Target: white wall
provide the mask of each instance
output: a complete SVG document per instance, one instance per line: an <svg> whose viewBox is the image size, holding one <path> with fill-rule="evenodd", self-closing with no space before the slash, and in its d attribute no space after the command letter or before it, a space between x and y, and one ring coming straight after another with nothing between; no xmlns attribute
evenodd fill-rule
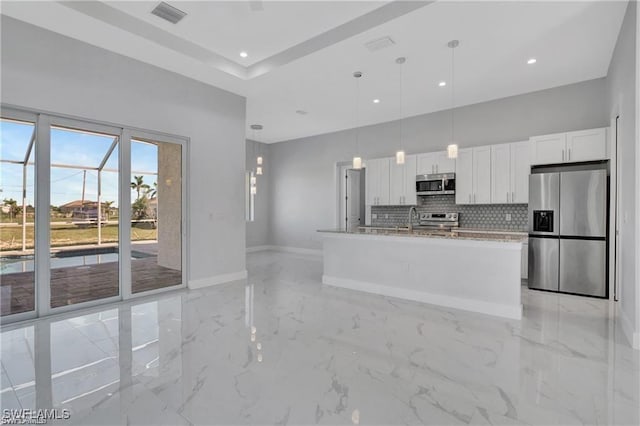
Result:
<svg viewBox="0 0 640 426"><path fill-rule="evenodd" d="M636 205L638 196L636 182L637 165L636 118L636 2L629 2L623 23L608 72L607 85L608 113L610 117L619 114L618 148L620 161L618 165L620 176L620 187L618 192L620 197L620 268L619 272L620 284L620 309L621 323L629 339L633 342L633 334L638 332L638 280L636 268L638 261L636 249L637 237Z"/></svg>
<svg viewBox="0 0 640 426"><path fill-rule="evenodd" d="M336 202L335 163L342 161L350 161L355 151L354 129L270 145L271 171L271 245L312 249L321 248L321 241L316 229L335 228ZM597 79L590 81L464 107L456 110L456 138L462 148L487 144L525 140L531 136L556 132L608 126L605 79ZM408 154L444 150L450 138L450 111L444 111L405 119L404 128L404 147ZM398 147L399 121L360 128L360 155L364 158L393 156Z"/></svg>
<svg viewBox="0 0 640 426"><path fill-rule="evenodd" d="M255 196L255 205L254 209L255 217L255 221L246 223L246 244L247 248L252 248L261 247L269 245L270 235L269 221L270 209L270 201L271 197L270 184L271 165L269 153L269 145L251 140L246 140L246 171L249 172L256 169L256 159L259 154L263 157L263 175L257 177L257 193Z"/></svg>
<svg viewBox="0 0 640 426"><path fill-rule="evenodd" d="M245 163L244 125L245 121L245 99L241 97L181 76L3 16L1 22L2 103L9 104L190 137L189 183L190 199L189 281L204 285L213 281L240 275L245 271L244 175Z"/></svg>

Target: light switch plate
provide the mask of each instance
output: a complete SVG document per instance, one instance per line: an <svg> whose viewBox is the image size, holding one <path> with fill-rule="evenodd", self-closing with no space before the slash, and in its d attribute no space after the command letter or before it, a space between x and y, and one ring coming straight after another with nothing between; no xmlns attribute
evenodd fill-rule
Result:
<svg viewBox="0 0 640 426"><path fill-rule="evenodd" d="M510 213L506 213L505 218L506 221L509 222L511 221L511 215Z"/></svg>

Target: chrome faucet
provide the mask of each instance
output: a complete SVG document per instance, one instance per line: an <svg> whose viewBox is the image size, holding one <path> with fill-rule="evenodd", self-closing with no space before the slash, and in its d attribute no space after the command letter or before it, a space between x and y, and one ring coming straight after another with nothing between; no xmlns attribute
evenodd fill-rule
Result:
<svg viewBox="0 0 640 426"><path fill-rule="evenodd" d="M410 233L413 232L413 220L414 214L417 218L418 217L417 210L415 206L411 206L409 210L409 214L408 227Z"/></svg>

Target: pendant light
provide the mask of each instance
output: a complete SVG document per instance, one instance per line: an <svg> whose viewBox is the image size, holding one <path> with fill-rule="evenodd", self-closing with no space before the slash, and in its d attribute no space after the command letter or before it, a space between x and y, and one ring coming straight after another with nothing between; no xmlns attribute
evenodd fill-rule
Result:
<svg viewBox="0 0 640 426"><path fill-rule="evenodd" d="M262 169L263 161L263 157L259 154L256 159L256 165L257 163L256 171L256 175L262 175L263 173L263 167ZM250 126L253 131L254 137L254 141L255 139L255 132L263 129L263 126L259 124L253 124Z"/></svg>
<svg viewBox="0 0 640 426"><path fill-rule="evenodd" d="M459 45L459 40L451 40L447 45L451 50L451 143L447 146L447 150L448 158L453 159L458 158L458 146L455 141L455 137L454 128L455 128L454 121L455 112L454 111L454 100L455 91L454 93L455 81L455 56L454 54L455 50Z"/></svg>
<svg viewBox="0 0 640 426"><path fill-rule="evenodd" d="M400 79L400 142L400 149L396 153L396 162L399 166L405 163L405 152L403 148L403 65L406 61L406 57L397 57L396 62L400 67L400 73L399 71Z"/></svg>
<svg viewBox="0 0 640 426"><path fill-rule="evenodd" d="M359 84L359 80L363 74L359 71L353 72L353 76L356 80L356 95L355 116L356 120L355 150L355 154L353 158L352 164L352 168L358 170L362 168L362 158L358 156L359 142Z"/></svg>

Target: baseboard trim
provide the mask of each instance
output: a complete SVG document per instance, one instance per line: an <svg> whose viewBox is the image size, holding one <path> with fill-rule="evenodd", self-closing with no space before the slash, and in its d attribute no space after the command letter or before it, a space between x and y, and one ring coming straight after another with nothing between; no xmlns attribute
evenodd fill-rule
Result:
<svg viewBox="0 0 640 426"><path fill-rule="evenodd" d="M194 280L190 280L188 284L188 289L196 289L208 287L222 284L234 281L242 280L247 278L248 274L246 270L225 274Z"/></svg>
<svg viewBox="0 0 640 426"><path fill-rule="evenodd" d="M299 254L311 255L318 256L322 256L322 249L311 249L294 247L282 246L273 246L272 249L276 251L288 253Z"/></svg>
<svg viewBox="0 0 640 426"><path fill-rule="evenodd" d="M414 301L445 307L463 310L512 319L521 320L522 316L522 304L517 307L487 302L465 299L449 296L435 294L412 290L392 287L366 282L323 275L322 282L326 285L392 297Z"/></svg>
<svg viewBox="0 0 640 426"><path fill-rule="evenodd" d="M250 253L262 251L274 251L286 253L299 254L318 256L322 256L322 249L311 249L294 247L284 246L265 245L261 246L247 248L247 253Z"/></svg>
<svg viewBox="0 0 640 426"><path fill-rule="evenodd" d="M267 245L259 245L261 246L257 246L247 247L246 250L247 253L253 253L263 251L273 250L273 246Z"/></svg>
<svg viewBox="0 0 640 426"><path fill-rule="evenodd" d="M624 334L631 346L635 349L640 350L640 332L635 332L632 321L627 317L622 309L618 309L618 316L620 319L621 328Z"/></svg>

